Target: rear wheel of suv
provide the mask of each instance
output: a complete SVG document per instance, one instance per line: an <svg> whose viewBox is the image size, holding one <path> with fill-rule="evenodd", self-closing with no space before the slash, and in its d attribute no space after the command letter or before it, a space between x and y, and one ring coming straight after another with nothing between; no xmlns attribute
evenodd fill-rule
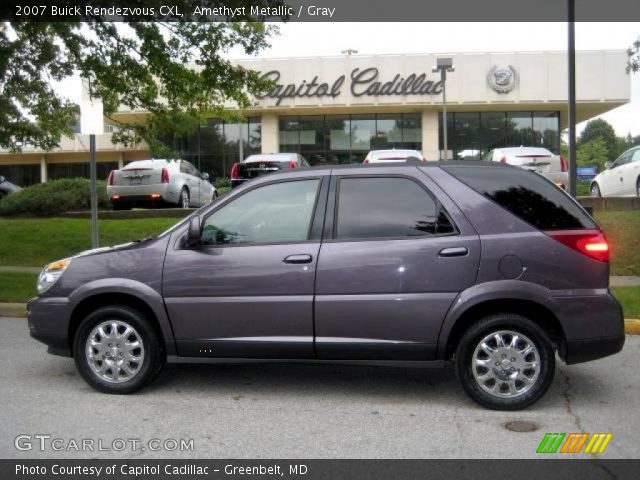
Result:
<svg viewBox="0 0 640 480"><path fill-rule="evenodd" d="M553 379L555 371L555 355L553 347L545 332L536 324L527 318L514 314L502 313L489 316L472 325L464 334L458 344L455 355L456 371L459 380L468 395L478 403L487 408L501 410L517 410L529 406L542 397L549 387Z"/></svg>
<svg viewBox="0 0 640 480"><path fill-rule="evenodd" d="M160 338L153 324L138 311L126 306L107 306L95 310L82 321L74 337L73 352L77 369L85 381L94 388L104 393L123 394L134 392L153 380L160 372L164 364L165 358Z"/></svg>

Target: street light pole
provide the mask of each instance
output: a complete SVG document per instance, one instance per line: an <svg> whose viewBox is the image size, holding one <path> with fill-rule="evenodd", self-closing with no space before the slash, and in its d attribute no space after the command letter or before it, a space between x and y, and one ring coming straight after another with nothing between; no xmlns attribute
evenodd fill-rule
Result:
<svg viewBox="0 0 640 480"><path fill-rule="evenodd" d="M568 124L569 172L569 194L574 197L576 196L577 173L576 146L576 97L575 74L575 0L567 0L568 14L568 99L569 103L568 108Z"/></svg>
<svg viewBox="0 0 640 480"><path fill-rule="evenodd" d="M454 72L455 68L453 65L453 58L437 58L437 65L432 68L432 72L436 73L440 71L440 79L442 86L443 121L443 136L444 158L446 161L448 158L448 134L446 94L446 86L447 72Z"/></svg>
<svg viewBox="0 0 640 480"><path fill-rule="evenodd" d="M97 189L96 182L97 178L96 151L96 138L95 134L90 134L90 200L91 220L92 248L98 248L99 244L98 220L97 205Z"/></svg>

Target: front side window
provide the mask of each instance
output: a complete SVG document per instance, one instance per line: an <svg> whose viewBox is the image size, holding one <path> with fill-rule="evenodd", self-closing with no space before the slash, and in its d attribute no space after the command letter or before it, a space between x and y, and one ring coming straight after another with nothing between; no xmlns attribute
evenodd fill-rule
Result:
<svg viewBox="0 0 640 480"><path fill-rule="evenodd" d="M631 161L635 163L636 162L640 162L640 149L637 149L633 151L632 159Z"/></svg>
<svg viewBox="0 0 640 480"><path fill-rule="evenodd" d="M204 221L201 242L206 245L228 245L251 244L284 243L307 241L320 179L313 179L270 184L259 187L233 200L212 214Z"/></svg>
<svg viewBox="0 0 640 480"><path fill-rule="evenodd" d="M438 202L418 184L410 179L397 177L366 177L362 178L344 178L340 180L337 216L336 239L405 238L454 233L455 230L447 214Z"/></svg>

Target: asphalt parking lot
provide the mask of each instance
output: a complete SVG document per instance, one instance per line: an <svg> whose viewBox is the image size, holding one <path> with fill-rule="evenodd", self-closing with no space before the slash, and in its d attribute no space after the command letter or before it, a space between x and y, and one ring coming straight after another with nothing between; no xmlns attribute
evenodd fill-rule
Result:
<svg viewBox="0 0 640 480"><path fill-rule="evenodd" d="M451 368L436 370L308 365L250 365L168 366L152 386L132 396L109 396L92 391L79 377L71 359L47 355L45 346L29 338L25 319L0 318L0 379L2 408L0 412L0 458L119 458L124 457L299 458L532 458L545 432L613 432L613 438L602 458L639 458L640 448L640 337L628 337L623 353L597 362L558 368L554 383L545 397L528 410L511 413L486 411L469 400L458 385ZM56 444L63 451L39 451L39 441L33 441L31 450L19 451L14 445L17 435L45 434L61 440ZM153 439L193 439L192 451L153 451L143 446ZM505 423L517 420L534 422L539 428L531 433L507 431ZM94 451L77 452L72 445L86 438L96 441ZM127 447L120 452L121 443L113 443L117 439L127 440ZM142 442L132 451L129 439ZM99 442L107 451L95 451Z"/></svg>

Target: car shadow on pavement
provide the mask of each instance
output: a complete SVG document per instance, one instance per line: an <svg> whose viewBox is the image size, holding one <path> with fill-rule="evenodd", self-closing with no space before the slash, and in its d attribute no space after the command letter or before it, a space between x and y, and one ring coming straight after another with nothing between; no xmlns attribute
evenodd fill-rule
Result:
<svg viewBox="0 0 640 480"><path fill-rule="evenodd" d="M423 402L428 397L445 399L453 394L464 394L457 384L452 366L448 365L444 369L426 368L406 368L359 366L269 363L263 364L185 365L167 365L159 377L146 391L178 390L185 394L198 394L204 392L220 394L235 394L243 392L253 395L285 394L317 396L318 393L330 395L360 395L365 399L373 396L386 397L391 392L407 399L414 398Z"/></svg>

